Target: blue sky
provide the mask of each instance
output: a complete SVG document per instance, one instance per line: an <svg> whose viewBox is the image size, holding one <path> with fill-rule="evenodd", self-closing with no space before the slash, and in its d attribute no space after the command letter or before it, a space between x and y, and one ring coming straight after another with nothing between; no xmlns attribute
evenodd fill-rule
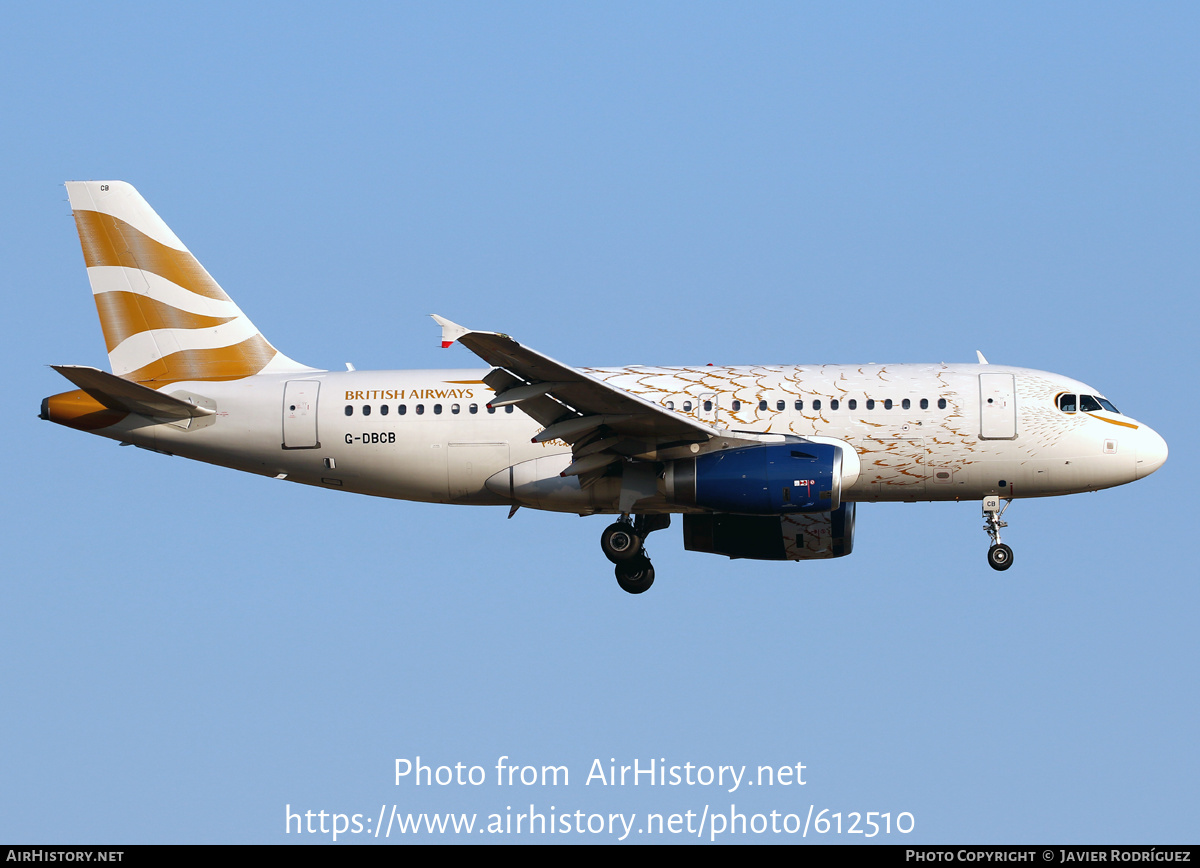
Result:
<svg viewBox="0 0 1200 868"><path fill-rule="evenodd" d="M0 600L0 840L38 842L319 842L327 836L285 834L285 808L377 816L382 805L408 812L702 812L911 812L915 830L874 839L890 842L1194 842L1199 768L1196 613L1194 407L1200 106L1200 13L1193 4L369 4L142 5L58 3L7 11L0 97L7 196L0 253L10 306L3 441L10 465L1 508L6 566ZM658 582L637 599L620 592L596 542L604 519L424 505L342 496L116 446L36 419L40 398L69 388L46 364L107 361L62 181L130 180L278 348L309 365L366 369L474 365L465 349L440 350L429 313L499 331L574 365L974 361L974 355L1081 378L1167 438L1172 457L1159 473L1128 488L1013 505L1006 516L1016 564L1004 575L989 571L977 504L864 505L852 557L815 565L733 561L683 551L677 526L651 539ZM804 787L603 787L584 783L593 761L806 766ZM566 765L568 787L395 786L397 757L436 765ZM747 835L726 840L780 843L796 836ZM555 840L610 841L617 836L577 834Z"/></svg>

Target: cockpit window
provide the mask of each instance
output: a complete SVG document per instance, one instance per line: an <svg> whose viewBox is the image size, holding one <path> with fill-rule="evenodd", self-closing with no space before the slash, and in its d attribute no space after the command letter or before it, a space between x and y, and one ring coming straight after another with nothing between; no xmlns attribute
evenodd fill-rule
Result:
<svg viewBox="0 0 1200 868"><path fill-rule="evenodd" d="M1059 410L1065 413L1106 411L1120 415L1120 411L1108 400L1099 396L1081 394L1077 396L1071 393L1063 393L1058 396L1057 402Z"/></svg>

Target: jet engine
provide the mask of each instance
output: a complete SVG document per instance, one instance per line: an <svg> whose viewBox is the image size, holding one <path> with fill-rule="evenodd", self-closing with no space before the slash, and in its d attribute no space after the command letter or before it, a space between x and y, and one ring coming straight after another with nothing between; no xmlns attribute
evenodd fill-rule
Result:
<svg viewBox="0 0 1200 868"><path fill-rule="evenodd" d="M842 488L854 484L859 472L857 456L851 447L834 443L797 441L778 444L760 445L717 451L671 462L665 473L667 499L678 505L740 515L776 515L832 512L841 506Z"/></svg>

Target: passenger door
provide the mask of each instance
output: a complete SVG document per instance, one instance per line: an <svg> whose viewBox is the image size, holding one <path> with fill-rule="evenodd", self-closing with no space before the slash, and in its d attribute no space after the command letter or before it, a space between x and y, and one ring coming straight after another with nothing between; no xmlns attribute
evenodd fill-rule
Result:
<svg viewBox="0 0 1200 868"><path fill-rule="evenodd" d="M1010 374L990 373L979 374L980 398L980 439L1015 439L1017 432L1015 389L1014 376Z"/></svg>
<svg viewBox="0 0 1200 868"><path fill-rule="evenodd" d="M320 446L317 429L317 404L320 382L315 380L286 381L283 404L283 439L282 448L287 449L301 449L316 448Z"/></svg>

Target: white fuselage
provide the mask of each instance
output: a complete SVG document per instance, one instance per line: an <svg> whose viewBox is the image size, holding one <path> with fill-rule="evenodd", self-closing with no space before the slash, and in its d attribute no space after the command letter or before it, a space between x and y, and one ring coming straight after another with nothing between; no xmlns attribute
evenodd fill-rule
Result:
<svg viewBox="0 0 1200 868"><path fill-rule="evenodd" d="M797 366L585 369L587 373L675 412L729 430L833 438L850 444L861 460L858 478L841 494L846 501L907 501L1049 496L1111 487L1148 475L1166 459L1166 445L1152 429L1115 412L1064 412L1056 403L1061 394L1099 395L1083 383L1045 372L994 365L901 365ZM462 504L516 504L572 512L615 512L618 488L598 486L585 495L572 477L561 482L562 497L542 485L534 496L514 496L515 489L486 485L489 477L523 464L525 477L552 481L571 461L571 447L562 441L530 442L543 427L516 407L486 408L492 391L481 382L487 370L357 371L255 376L234 381L177 383L162 390L215 404L216 415L187 427L132 415L100 434L157 450L305 484L391 498ZM656 509L679 512L664 501Z"/></svg>

